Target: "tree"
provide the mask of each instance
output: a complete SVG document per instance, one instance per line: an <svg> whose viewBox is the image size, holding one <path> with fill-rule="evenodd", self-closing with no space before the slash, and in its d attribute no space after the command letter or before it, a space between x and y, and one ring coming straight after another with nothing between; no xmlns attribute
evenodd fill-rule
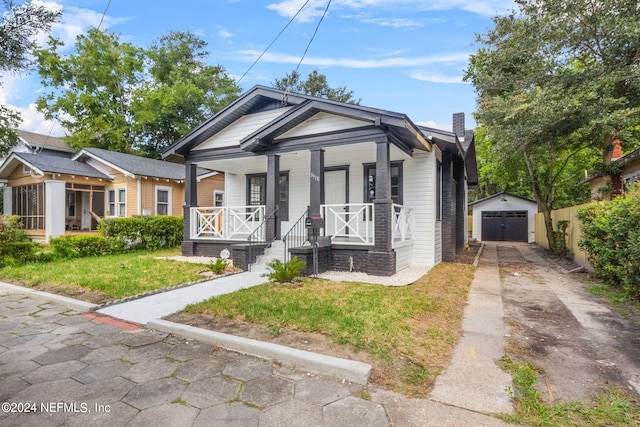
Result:
<svg viewBox="0 0 640 427"><path fill-rule="evenodd" d="M204 61L208 53L204 50L206 43L190 33L173 32L157 41L146 50L127 43L121 43L118 35L95 29L77 38L74 54L65 56L60 53L61 41L51 38L48 49L37 50L40 75L44 84L54 90L38 98L38 107L48 117L57 116L62 125L72 133L66 140L75 150L89 146L156 157L168 146L210 115L218 111L237 97L240 89L220 66L208 66Z"/></svg>
<svg viewBox="0 0 640 427"><path fill-rule="evenodd" d="M46 32L50 31L52 24L58 21L60 16L60 11L54 11L32 1L17 5L12 0L2 0L6 11L0 19L0 72L19 73L29 68L32 62L31 51L36 47L34 37L41 32ZM4 105L0 105L0 156L5 153L19 141L15 130L20 123L20 116L18 112Z"/></svg>
<svg viewBox="0 0 640 427"><path fill-rule="evenodd" d="M346 86L334 88L329 86L326 76L315 70L309 74L306 80L301 80L301 75L295 70L288 74L282 79L276 79L273 85L277 89L294 92L345 103L360 105L360 99L356 100L353 96L355 92L347 90Z"/></svg>
<svg viewBox="0 0 640 427"><path fill-rule="evenodd" d="M580 0L569 3L559 0L517 0L520 10L508 16L494 18L495 28L477 39L485 46L472 56L466 79L473 83L478 94L477 119L485 129L486 135L506 157L519 157L525 166L533 194L545 219L546 230L551 249L557 252L564 251L564 242L559 232L554 230L551 215L552 210L580 199L581 191L575 191L575 187L594 152L609 153L613 138L623 136L640 114L638 68L638 54L640 45L637 2L628 0L613 0L605 3Z"/></svg>
<svg viewBox="0 0 640 427"><path fill-rule="evenodd" d="M188 132L198 124L236 99L241 89L221 66L212 66L205 63L207 55L206 42L188 32L172 32L157 41L145 52L148 64L148 77L143 85L136 93L133 105L142 137L139 147L150 157L158 157L167 146Z"/></svg>
<svg viewBox="0 0 640 427"><path fill-rule="evenodd" d="M55 90L39 97L37 101L38 110L43 111L48 119L56 117L62 126L72 133L65 140L73 148L95 147L124 152L133 152L137 138L135 120L131 106L133 99L133 94L140 83L143 69L143 51L129 43L120 43L118 35L92 28L86 35L78 35L75 47L75 54L64 56L59 52L62 42L55 38L49 38L48 49L41 49L36 51L40 75L45 86Z"/></svg>

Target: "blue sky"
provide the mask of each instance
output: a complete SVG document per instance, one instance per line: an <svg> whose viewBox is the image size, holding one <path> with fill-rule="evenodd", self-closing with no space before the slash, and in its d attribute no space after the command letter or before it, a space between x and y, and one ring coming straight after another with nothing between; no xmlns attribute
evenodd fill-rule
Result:
<svg viewBox="0 0 640 427"><path fill-rule="evenodd" d="M468 129L474 127L475 94L472 86L462 82L463 70L468 66L468 57L479 48L474 43L476 33L483 33L492 25L491 18L497 14L504 14L514 6L512 0L333 0L300 68L304 76L315 69L326 75L331 86L347 86L364 105L404 113L415 122L450 129L452 112L466 113ZM63 23L55 26L53 34L68 43L64 53L72 53L76 35L99 25L104 10L109 7L101 27L121 35L121 40L143 47L172 30L194 32L208 43L209 62L223 66L232 77L240 78L307 0L182 0L178 1L102 0L37 1L63 10ZM276 78L282 78L296 67L329 0L309 0L308 4L283 34L240 83L244 91L257 84L270 86ZM17 107L23 116L22 129L59 135L64 133L55 123L47 122L33 105L43 88L35 71L31 74L1 77L4 87L0 88L0 102Z"/></svg>

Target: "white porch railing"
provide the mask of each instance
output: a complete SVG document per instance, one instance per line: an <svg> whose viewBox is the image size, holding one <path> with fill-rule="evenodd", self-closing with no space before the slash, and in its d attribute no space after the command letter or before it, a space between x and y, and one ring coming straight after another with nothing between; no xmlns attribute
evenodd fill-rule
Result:
<svg viewBox="0 0 640 427"><path fill-rule="evenodd" d="M373 204L369 203L361 203L359 204L349 204L321 205L321 214L325 221L324 236L331 236L331 242L360 245L373 245L375 241L374 224L375 222Z"/></svg>
<svg viewBox="0 0 640 427"><path fill-rule="evenodd" d="M265 206L262 205L258 206L220 207L195 207L190 210L191 215L190 232L191 239L235 240L246 240L248 236L256 230L265 216ZM255 236L264 240L266 236Z"/></svg>
<svg viewBox="0 0 640 427"><path fill-rule="evenodd" d="M392 209L392 220L393 222L392 227L393 243L394 247L403 242L410 241L412 238L413 208L412 208L397 204L393 204Z"/></svg>

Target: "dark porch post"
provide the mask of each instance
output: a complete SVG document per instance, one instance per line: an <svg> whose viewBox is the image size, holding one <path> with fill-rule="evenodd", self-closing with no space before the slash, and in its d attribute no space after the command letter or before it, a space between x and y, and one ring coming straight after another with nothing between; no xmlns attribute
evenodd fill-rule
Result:
<svg viewBox="0 0 640 427"><path fill-rule="evenodd" d="M280 194L280 175L279 156L274 154L269 154L267 158L266 197L266 215L270 215L279 206ZM266 229L266 236L267 241L275 240L280 238L280 215L276 214L267 220Z"/></svg>
<svg viewBox="0 0 640 427"><path fill-rule="evenodd" d="M456 182L455 209L455 254L463 252L467 236L465 234L465 223L467 220L465 213L466 201L466 189L465 174L464 161L457 161L454 163L453 170L454 179Z"/></svg>
<svg viewBox="0 0 640 427"><path fill-rule="evenodd" d="M396 255L392 248L392 201L391 197L390 162L390 146L388 141L376 142L376 166L374 207L375 217L374 231L375 235L375 242L373 251L369 251L367 272L370 274L388 276L393 275L396 271Z"/></svg>
<svg viewBox="0 0 640 427"><path fill-rule="evenodd" d="M190 240L191 217L190 213L191 207L197 207L197 165L188 161L186 162L185 179L185 199L183 223L184 224L183 233L182 254L186 256L195 256L195 242Z"/></svg>
<svg viewBox="0 0 640 427"><path fill-rule="evenodd" d="M453 175L453 161L450 153L442 153L442 216L441 226L442 254L442 261L449 262L455 261L455 207L456 200L454 192L455 182Z"/></svg>

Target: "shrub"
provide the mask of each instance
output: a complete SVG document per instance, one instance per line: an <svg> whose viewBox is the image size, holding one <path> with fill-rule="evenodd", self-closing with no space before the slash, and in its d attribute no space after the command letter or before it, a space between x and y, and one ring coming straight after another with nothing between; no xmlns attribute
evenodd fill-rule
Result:
<svg viewBox="0 0 640 427"><path fill-rule="evenodd" d="M264 276L268 277L270 281L281 283L293 282L295 278L299 276L302 269L306 266L306 262L302 260L299 260L294 256L291 260L285 263L279 260L274 260L267 265L272 270L268 273L264 274Z"/></svg>
<svg viewBox="0 0 640 427"><path fill-rule="evenodd" d="M225 271L229 264L226 260L221 258L217 258L215 261L209 264L209 268L213 273L217 275L221 274Z"/></svg>
<svg viewBox="0 0 640 427"><path fill-rule="evenodd" d="M107 255L123 252L124 248L117 240L105 237L101 235L77 235L50 239L50 245L56 258L72 258L96 256Z"/></svg>
<svg viewBox="0 0 640 427"><path fill-rule="evenodd" d="M582 235L578 245L587 252L589 262L598 276L607 284L622 289L630 296L634 298L640 298L640 186L636 186L626 197L619 197L611 201L594 203L579 209L578 216L582 226Z"/></svg>
<svg viewBox="0 0 640 427"><path fill-rule="evenodd" d="M136 248L150 250L154 250L178 246L182 243L183 229L183 218L170 216L140 216L142 217L122 218L111 218L100 221L99 226L100 232L106 237L114 238L119 241L128 248Z"/></svg>
<svg viewBox="0 0 640 427"><path fill-rule="evenodd" d="M29 237L23 228L19 216L0 215L0 269L6 265L12 265L21 263L32 260L35 252L39 245L30 241Z"/></svg>

